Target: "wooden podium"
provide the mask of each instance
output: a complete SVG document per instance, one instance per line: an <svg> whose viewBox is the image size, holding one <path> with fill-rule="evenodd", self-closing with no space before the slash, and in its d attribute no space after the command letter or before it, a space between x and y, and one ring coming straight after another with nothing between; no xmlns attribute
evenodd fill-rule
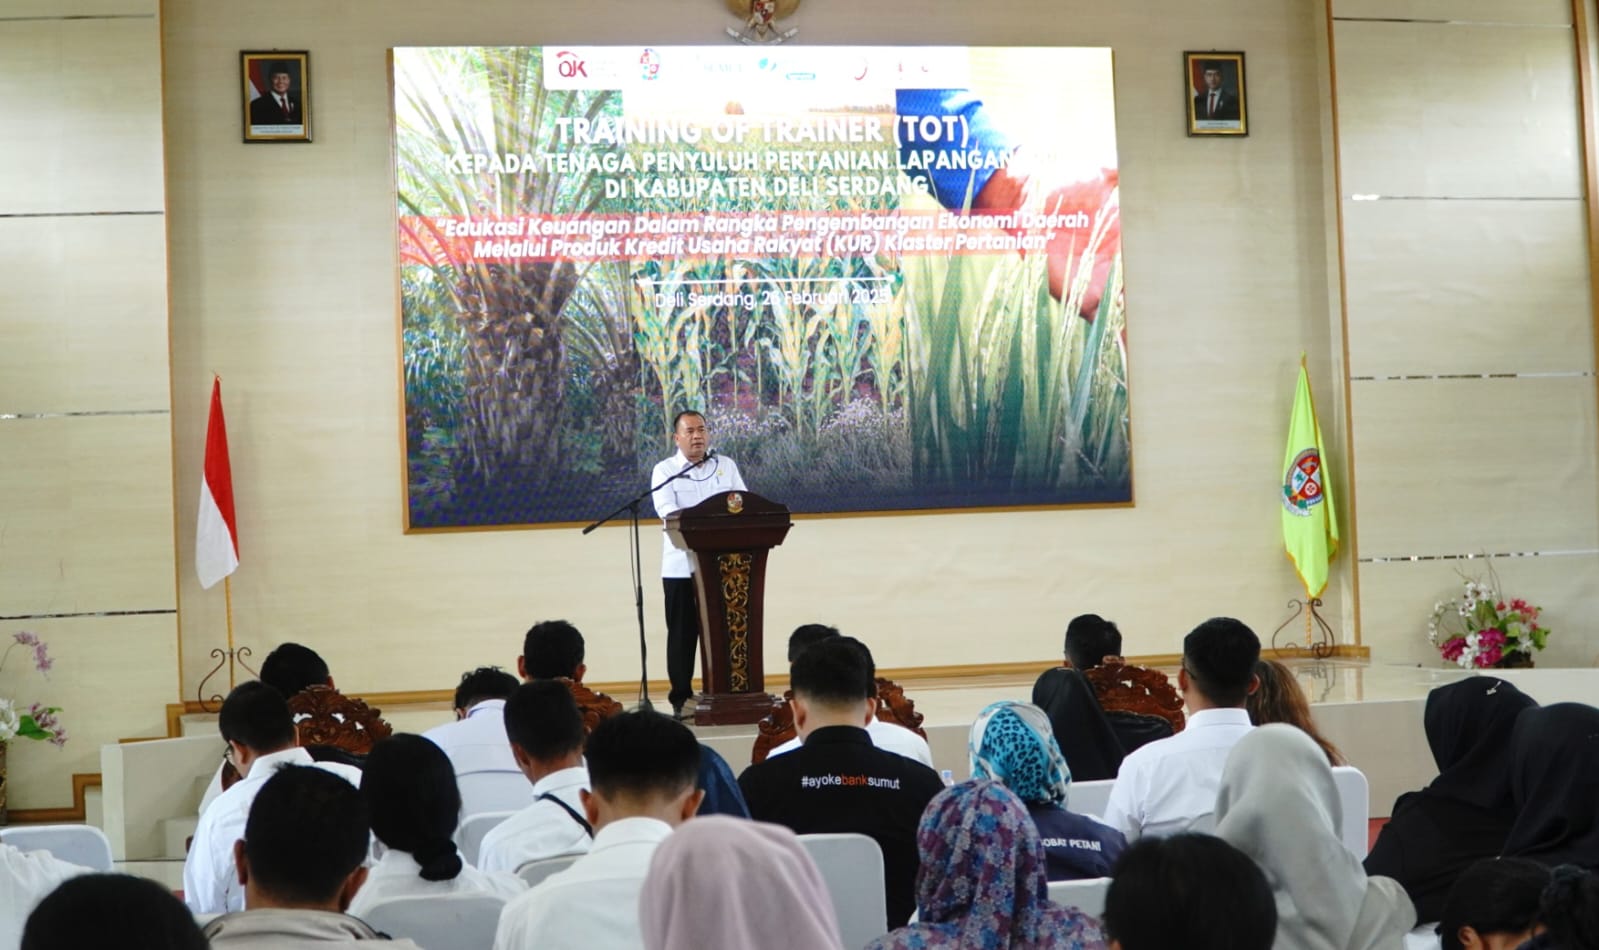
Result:
<svg viewBox="0 0 1599 950"><path fill-rule="evenodd" d="M695 725L754 724L770 713L775 700L764 688L763 637L764 578L768 550L782 543L792 524L787 507L747 491L720 493L665 518L666 531L675 545L689 552L694 565L694 576L700 611L700 654L702 689L693 718Z"/></svg>

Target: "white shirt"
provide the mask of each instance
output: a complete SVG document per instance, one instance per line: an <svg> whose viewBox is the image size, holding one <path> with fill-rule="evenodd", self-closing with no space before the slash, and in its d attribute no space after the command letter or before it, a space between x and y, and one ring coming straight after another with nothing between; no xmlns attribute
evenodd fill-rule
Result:
<svg viewBox="0 0 1599 950"><path fill-rule="evenodd" d="M251 764L248 775L218 796L200 817L185 863L183 877L186 904L195 914L219 914L244 909L244 890L238 883L234 855L234 843L244 836L250 808L263 785L279 768L287 766L314 766L335 773L359 788L362 770L345 764L314 761L305 749L295 747L258 757Z"/></svg>
<svg viewBox="0 0 1599 950"><path fill-rule="evenodd" d="M874 717L866 726L866 730L875 747L912 759L932 768L933 761L928 742L915 732L902 726L880 720ZM801 739L797 736L769 750L768 758L790 752L803 746Z"/></svg>
<svg viewBox="0 0 1599 950"><path fill-rule="evenodd" d="M35 906L65 880L81 874L91 873L91 869L62 861L45 851L25 851L0 842L0 950L17 950L26 921Z"/></svg>
<svg viewBox="0 0 1599 950"><path fill-rule="evenodd" d="M545 858L588 851L591 843L588 833L567 811L554 802L536 799L532 804L508 818L485 834L479 852L479 866L482 870L513 872L526 863ZM577 766L550 773L532 786L535 799L549 792L581 815L584 811L578 791L590 788L586 767Z"/></svg>
<svg viewBox="0 0 1599 950"><path fill-rule="evenodd" d="M495 950L637 950L643 946L637 909L642 886L655 850L672 832L672 826L653 818L635 817L610 822L597 832L590 852L566 869L555 874L525 894L511 901L502 912L494 943Z"/></svg>
<svg viewBox="0 0 1599 950"><path fill-rule="evenodd" d="M462 818L489 812L523 808L533 800L531 784L526 781L515 761L504 727L504 699L490 699L474 705L463 719L441 725L422 734L442 749L452 762L462 794Z"/></svg>
<svg viewBox="0 0 1599 950"><path fill-rule="evenodd" d="M1184 731L1141 747L1124 758L1102 817L1104 823L1121 830L1131 842L1142 835L1166 836L1188 830L1210 830L1222 772L1232 746L1253 728L1245 708L1205 709L1189 715Z"/></svg>
<svg viewBox="0 0 1599 950"><path fill-rule="evenodd" d="M693 507L711 496L728 491L748 491L736 464L730 457L718 455L694 469L688 474L655 491L652 496L657 515L663 519L679 510ZM663 527L662 578L687 578L693 575L690 553L675 546ZM690 462L680 451L655 466L650 483L653 487L682 471Z"/></svg>
<svg viewBox="0 0 1599 950"><path fill-rule="evenodd" d="M385 852L369 872L367 879L351 902L347 913L359 917L380 903L398 899L450 895L466 895L495 897L508 902L527 891L527 884L513 874L498 872L483 872L465 864L455 878L442 881L427 881L419 876L420 866L410 853L390 850Z"/></svg>

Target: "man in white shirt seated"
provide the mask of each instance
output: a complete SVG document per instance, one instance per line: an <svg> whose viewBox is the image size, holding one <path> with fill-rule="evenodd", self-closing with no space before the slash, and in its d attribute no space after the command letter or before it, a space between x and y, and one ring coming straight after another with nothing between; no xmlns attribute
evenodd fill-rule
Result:
<svg viewBox="0 0 1599 950"><path fill-rule="evenodd" d="M232 848L236 875L245 892L248 910L226 914L211 921L203 930L213 950L288 950L320 945L347 946L354 942L384 939L361 920L344 912L368 875L363 863L369 852L370 828L365 802L355 788L325 770L312 767L289 767L280 769L262 784L252 803L243 836ZM395 950L421 950L409 939L386 943Z"/></svg>
<svg viewBox="0 0 1599 950"><path fill-rule="evenodd" d="M688 728L666 716L648 711L622 713L603 720L587 739L586 757L592 789L581 794L586 816L596 830L591 850L569 867L509 903L501 914L494 950L635 950L643 945L637 908L642 885L656 847L679 825L695 814L704 793L696 788L700 746Z"/></svg>
<svg viewBox="0 0 1599 950"><path fill-rule="evenodd" d="M183 877L186 903L195 914L213 914L244 909L244 893L235 873L233 856L234 844L242 835L252 802L273 773L284 766L313 766L337 775L354 789L360 783L360 769L334 762L318 763L300 746L287 700L276 690L257 680L240 684L225 699L219 714L219 729L227 745L226 753L243 778L215 799L200 818L185 863Z"/></svg>
<svg viewBox="0 0 1599 950"><path fill-rule="evenodd" d="M462 800L461 818L488 812L517 810L532 802L531 788L524 779L511 752L504 725L504 709L506 700L518 686L517 677L496 667L482 667L463 675L455 693L454 706L457 720L429 730L423 735L445 752L453 766Z"/></svg>
<svg viewBox="0 0 1599 950"><path fill-rule="evenodd" d="M865 727L874 747L913 759L932 769L933 760L928 742L914 731L899 725L877 719L875 706L872 717ZM799 627L791 634L788 645L788 659L791 665L801 652L813 644L842 635L836 627L820 624L806 624ZM768 758L790 752L800 747L803 741L797 736L772 748L768 753Z"/></svg>
<svg viewBox="0 0 1599 950"><path fill-rule="evenodd" d="M531 786L535 801L486 833L480 845L479 868L488 871L515 871L525 863L545 858L588 851L593 833L584 812L580 794L589 788L589 776L583 764L584 726L577 706L565 684L554 680L539 680L522 684L507 701L504 712L505 726L514 759Z"/></svg>
<svg viewBox="0 0 1599 950"><path fill-rule="evenodd" d="M0 950L14 950L19 945L24 923L35 906L65 880L80 875L90 873L90 869L60 860L45 851L24 851L0 842Z"/></svg>
<svg viewBox="0 0 1599 950"><path fill-rule="evenodd" d="M1252 728L1245 700L1260 684L1253 670L1261 652L1258 636L1242 622L1231 618L1212 618L1199 625L1184 639L1184 652L1178 684L1189 713L1183 732L1143 746L1124 757L1102 819L1125 834L1129 841L1144 835L1168 835L1188 830L1211 831L1216 797L1227 756L1233 745Z"/></svg>

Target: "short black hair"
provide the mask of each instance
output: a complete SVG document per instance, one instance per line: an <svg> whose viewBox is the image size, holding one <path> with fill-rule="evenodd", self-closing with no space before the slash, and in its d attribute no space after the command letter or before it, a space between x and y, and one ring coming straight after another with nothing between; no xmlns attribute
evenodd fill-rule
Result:
<svg viewBox="0 0 1599 950"><path fill-rule="evenodd" d="M260 677L261 681L278 690L286 698L290 698L309 687L325 685L330 675L328 665L314 650L297 643L287 642L280 645L270 653L262 663Z"/></svg>
<svg viewBox="0 0 1599 950"><path fill-rule="evenodd" d="M1443 950L1461 950L1460 929L1468 925L1480 934L1505 933L1523 933L1531 929L1538 916L1540 897L1551 878L1550 870L1537 862L1521 858L1491 858L1476 862L1463 871L1450 888L1441 915L1438 931Z"/></svg>
<svg viewBox="0 0 1599 950"><path fill-rule="evenodd" d="M527 679L575 678L577 667L583 663L585 652L584 638L579 630L567 620L548 620L535 623L525 634L522 653Z"/></svg>
<svg viewBox="0 0 1599 950"><path fill-rule="evenodd" d="M345 880L368 857L370 832L369 813L361 792L342 777L315 766L288 766L279 769L264 783L251 805L243 839L250 876L261 890L286 903L319 904L336 898Z"/></svg>
<svg viewBox="0 0 1599 950"><path fill-rule="evenodd" d="M792 664L801 652L817 642L835 637L841 636L841 632L834 626L816 623L811 623L798 626L789 637L787 648L787 660Z"/></svg>
<svg viewBox="0 0 1599 950"><path fill-rule="evenodd" d="M466 710L486 700L508 698L520 683L516 677L497 666L484 666L463 674L454 695L454 709Z"/></svg>
<svg viewBox="0 0 1599 950"><path fill-rule="evenodd" d="M1143 837L1125 849L1114 867L1102 917L1106 938L1118 941L1124 950L1272 950L1276 931L1277 913L1274 895L1261 869L1246 854L1216 836L1183 832L1169 837Z"/></svg>
<svg viewBox="0 0 1599 950"><path fill-rule="evenodd" d="M1184 638L1183 665L1196 689L1214 705L1227 707L1240 707L1245 703L1260 653L1260 639L1247 625L1233 618L1211 618L1198 626Z"/></svg>
<svg viewBox="0 0 1599 950"><path fill-rule="evenodd" d="M260 681L248 681L237 686L228 695L221 706L218 723L220 733L226 741L237 742L257 753L270 753L292 746L295 741L295 725L285 697L281 692Z"/></svg>
<svg viewBox="0 0 1599 950"><path fill-rule="evenodd" d="M1089 613L1074 617L1067 625L1064 640L1064 655L1075 669L1086 670L1101 665L1104 657L1111 655L1122 655L1122 637L1116 624L1096 614Z"/></svg>
<svg viewBox="0 0 1599 950"><path fill-rule="evenodd" d="M687 409L677 412L673 419L671 431L676 434L682 419L690 416L697 417L704 421L705 418L703 413L692 409Z"/></svg>
<svg viewBox="0 0 1599 950"><path fill-rule="evenodd" d="M414 734L396 734L375 743L364 763L360 790L369 810L372 832L387 848L411 854L420 866L419 876L428 881L452 880L460 873L462 862L452 838L458 824L462 803L453 766L447 754L430 740Z"/></svg>
<svg viewBox="0 0 1599 950"><path fill-rule="evenodd" d="M870 652L860 641L850 637L840 636L820 641L804 650L791 666L791 687L796 695L826 704L843 704L876 697L875 669Z"/></svg>
<svg viewBox="0 0 1599 950"><path fill-rule="evenodd" d="M585 758L592 790L609 798L619 796L660 797L671 798L696 787L700 761L700 746L691 730L676 720L652 711L640 710L613 715L601 721L589 736L585 748Z"/></svg>
<svg viewBox="0 0 1599 950"><path fill-rule="evenodd" d="M104 873L79 876L67 880L43 899L28 916L21 938L20 950L54 950L65 947L117 947L132 950L205 950L209 944L191 913L169 890L154 881L129 875Z"/></svg>
<svg viewBox="0 0 1599 950"><path fill-rule="evenodd" d="M1540 897L1538 921L1546 928L1544 932L1522 946L1535 950L1582 950L1599 946L1599 876L1573 865L1563 864L1553 869L1550 881Z"/></svg>
<svg viewBox="0 0 1599 950"><path fill-rule="evenodd" d="M582 749L585 737L583 719L566 684L551 680L535 680L520 685L508 699L503 713L508 740L534 759L549 760Z"/></svg>

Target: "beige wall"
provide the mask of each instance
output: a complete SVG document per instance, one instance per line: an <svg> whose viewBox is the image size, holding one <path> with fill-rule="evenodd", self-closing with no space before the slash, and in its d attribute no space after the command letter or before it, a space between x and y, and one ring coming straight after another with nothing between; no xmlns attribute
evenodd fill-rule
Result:
<svg viewBox="0 0 1599 950"><path fill-rule="evenodd" d="M22 630L44 637L57 664L48 680L35 673L26 650L13 651L0 675L0 698L62 706L71 741L62 749L26 740L9 745L10 808L23 810L71 804L71 773L99 771L99 744L127 736L164 734L163 707L178 691L160 73L160 30L153 0L13 1L0 6L0 105L7 131L0 143L0 260L5 261L5 292L0 304L0 613L0 649Z"/></svg>
<svg viewBox="0 0 1599 950"><path fill-rule="evenodd" d="M225 376L244 565L233 583L236 637L260 650L288 637L307 640L328 657L342 686L359 690L441 689L478 662L514 662L523 628L538 617L568 616L588 634L591 678L616 682L637 674L624 531L611 528L585 538L573 529L402 536L392 191L385 50L398 44L719 43L728 16L716 2L476 3L469 12L435 2L249 4L170 0L165 4L167 139L172 210L173 346L179 499L195 494L209 373ZM1107 45L1115 48L1135 442L1135 509L801 520L771 562L768 618L779 632L805 620L827 619L868 640L883 667L988 663L1053 657L1068 616L1093 609L1121 621L1131 653L1170 653L1198 619L1236 613L1269 635L1298 586L1281 553L1275 495L1295 364L1308 350L1331 438L1341 432L1330 311L1323 21L1292 0L1124 5L1005 0L984 6L809 0L796 20L802 42ZM316 143L249 147L238 142L237 49L311 49ZM1247 49L1253 134L1228 142L1184 137L1183 49ZM222 593L200 591L190 574L192 515L184 508L179 525L186 691L193 691L204 653L225 641ZM662 677L658 549L653 533L645 545L653 676ZM1344 601L1341 575L1328 602Z"/></svg>
<svg viewBox="0 0 1599 950"><path fill-rule="evenodd" d="M1396 633L1386 659L1437 662L1424 637L1429 600L1459 591L1459 575L1484 571L1468 554L1515 553L1496 567L1503 589L1543 605L1555 635L1541 664L1593 665L1598 644L1584 610L1599 592L1599 501L1592 303L1573 4L1564 0L1492 5L1462 2L1332 0L1347 270L1348 339L1357 479L1360 599L1367 630L1384 623Z"/></svg>

